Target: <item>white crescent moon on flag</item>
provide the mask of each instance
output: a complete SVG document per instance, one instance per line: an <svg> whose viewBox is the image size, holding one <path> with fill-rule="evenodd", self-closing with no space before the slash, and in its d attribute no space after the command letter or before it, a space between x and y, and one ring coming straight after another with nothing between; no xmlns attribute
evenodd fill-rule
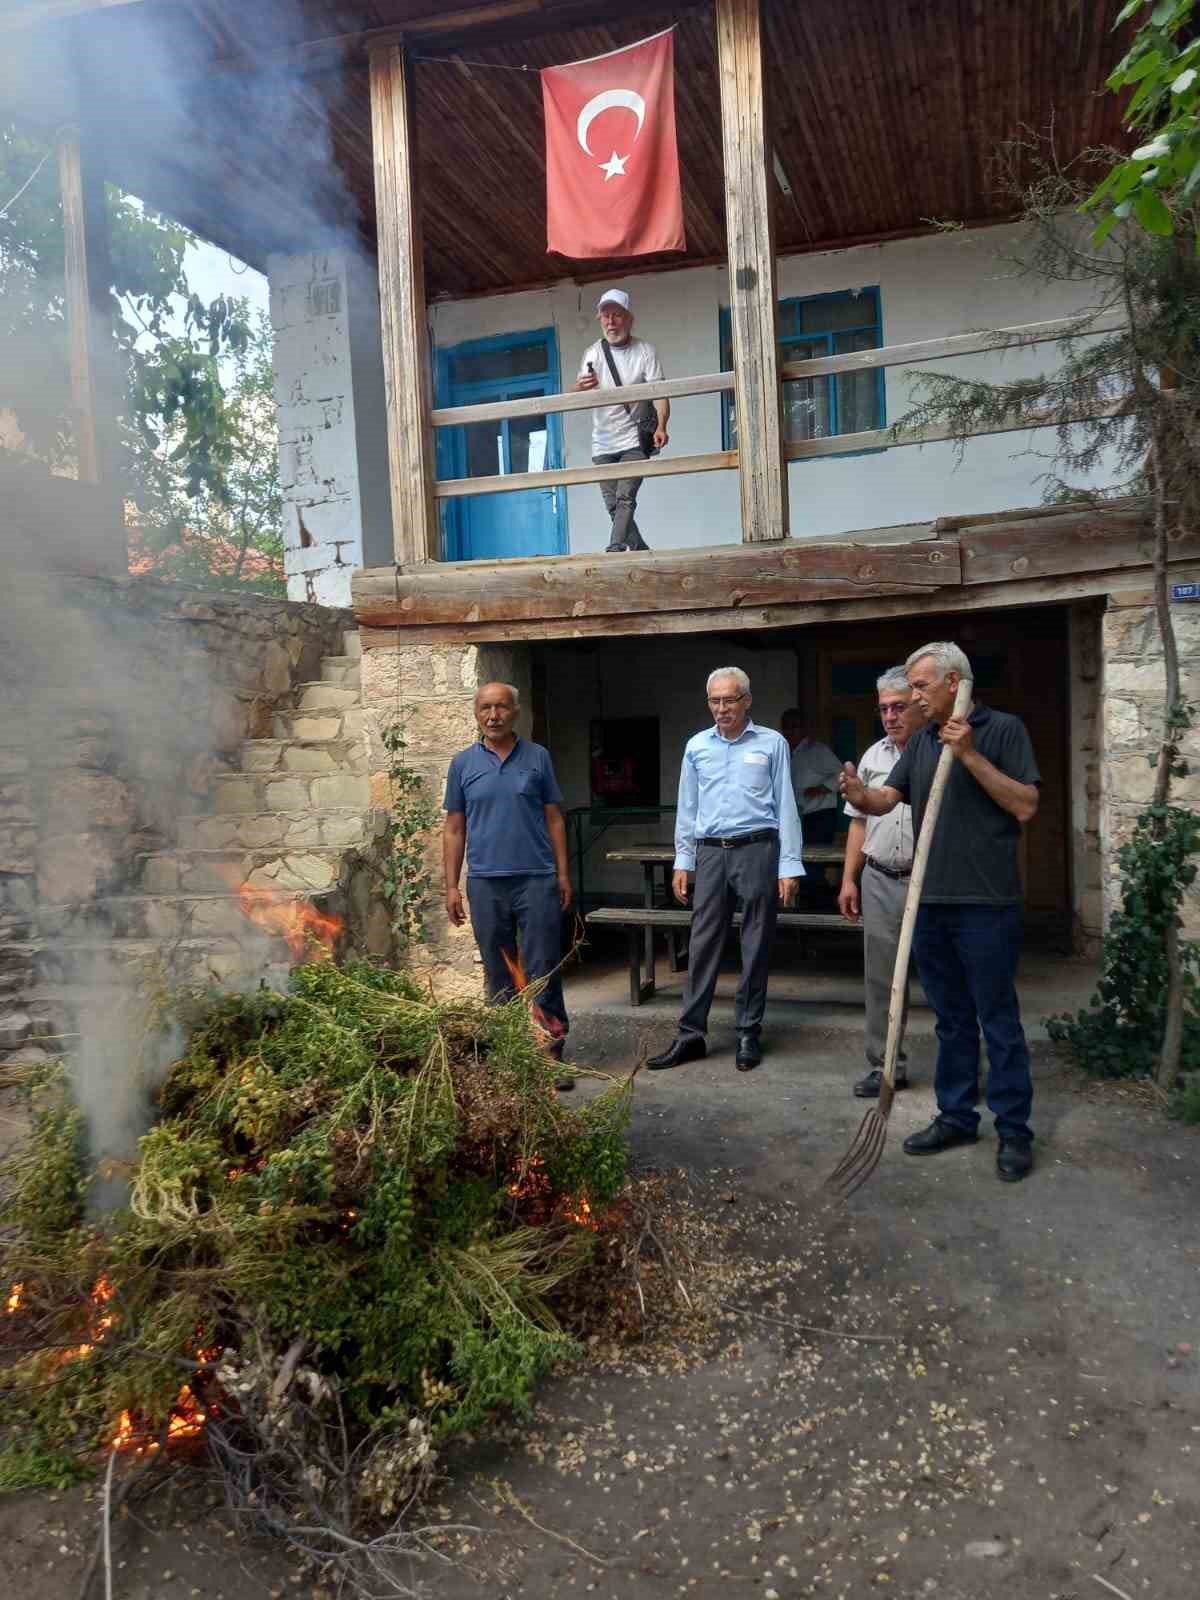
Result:
<svg viewBox="0 0 1200 1600"><path fill-rule="evenodd" d="M589 129L593 120L605 111L614 108L623 108L633 111L637 118L637 138L645 121L646 107L643 97L635 91L623 89L612 89L596 95L584 106L579 115L577 127L578 142L587 154L593 155L588 142Z"/></svg>

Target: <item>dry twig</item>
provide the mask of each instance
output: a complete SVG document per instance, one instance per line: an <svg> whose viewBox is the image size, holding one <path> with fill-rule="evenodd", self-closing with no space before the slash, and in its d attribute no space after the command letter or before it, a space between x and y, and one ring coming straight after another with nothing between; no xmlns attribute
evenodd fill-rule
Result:
<svg viewBox="0 0 1200 1600"><path fill-rule="evenodd" d="M865 1342L894 1343L900 1342L900 1335L874 1335L806 1324L795 1319L775 1317L737 1302L725 1302L726 1307L777 1325L820 1336L840 1338Z"/></svg>

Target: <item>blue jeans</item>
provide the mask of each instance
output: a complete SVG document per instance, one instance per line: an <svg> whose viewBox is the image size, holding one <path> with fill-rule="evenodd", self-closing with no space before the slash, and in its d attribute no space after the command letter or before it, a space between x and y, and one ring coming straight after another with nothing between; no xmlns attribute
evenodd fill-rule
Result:
<svg viewBox="0 0 1200 1600"><path fill-rule="evenodd" d="M1021 1022L1015 981L1021 938L1021 907L980 904L924 904L918 911L913 949L919 976L936 1014L936 1032L939 1043L935 1081L937 1103L943 1120L971 1132L978 1126L980 1029L986 1044L989 1066L985 1095L1001 1138L1033 1138L1029 1122L1033 1094L1028 1050Z"/></svg>
<svg viewBox="0 0 1200 1600"><path fill-rule="evenodd" d="M501 953L505 950L514 958L519 952L530 982L553 972L562 959L562 914L556 876L539 874L468 878L467 893L472 925L484 967L487 996L490 1002L503 1002L513 998L513 983ZM569 1025L564 1003L561 976L556 974L549 979L536 1001L546 1015L560 1023L565 1034Z"/></svg>

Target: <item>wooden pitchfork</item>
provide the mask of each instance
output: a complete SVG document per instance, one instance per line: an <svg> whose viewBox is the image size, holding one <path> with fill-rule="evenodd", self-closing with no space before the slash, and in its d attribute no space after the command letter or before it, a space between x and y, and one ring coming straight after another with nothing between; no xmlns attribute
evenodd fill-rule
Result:
<svg viewBox="0 0 1200 1600"><path fill-rule="evenodd" d="M827 1180L827 1185L843 1200L853 1194L874 1173L884 1149L888 1121L895 1095L895 1071L899 1052L904 1003L913 933L926 869L950 768L955 756L947 745L941 751L923 815L901 924L889 1004L887 1036L883 1071L877 1103L868 1109L847 1152ZM958 685L953 710L954 718L965 715L971 703L973 682L965 677Z"/></svg>

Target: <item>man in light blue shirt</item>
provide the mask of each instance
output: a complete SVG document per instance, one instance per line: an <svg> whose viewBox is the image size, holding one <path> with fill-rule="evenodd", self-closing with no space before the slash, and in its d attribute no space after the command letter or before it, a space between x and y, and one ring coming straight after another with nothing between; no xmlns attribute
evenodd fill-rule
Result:
<svg viewBox="0 0 1200 1600"><path fill-rule="evenodd" d="M751 1071L762 1059L760 1038L770 956L779 905L791 905L803 874L801 825L791 782L789 746L780 733L756 726L748 717L752 703L749 679L741 669L726 666L710 673L706 691L715 726L691 738L684 751L678 795L673 892L682 905L689 902L689 873L696 875L687 982L677 1037L666 1051L646 1061L652 1071L670 1068L705 1056L707 1020L719 973L722 950L733 911L740 903L742 972L735 1003L738 1071Z"/></svg>

